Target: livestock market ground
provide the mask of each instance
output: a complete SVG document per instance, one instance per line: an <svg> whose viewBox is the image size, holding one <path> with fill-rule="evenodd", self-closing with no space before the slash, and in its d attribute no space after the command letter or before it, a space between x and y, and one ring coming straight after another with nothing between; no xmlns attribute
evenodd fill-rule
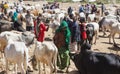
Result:
<svg viewBox="0 0 120 74"><path fill-rule="evenodd" d="M98 38L97 43L92 46L92 50L98 52L114 53L115 53L115 55L117 50L120 51L120 49L116 48L114 48L112 44L109 44L109 40L107 36L106 37L102 37L102 33L100 31L99 36L99 40ZM61 3L60 4L60 8L61 6L64 10L65 9L69 6L74 6L72 7L78 8L78 5L81 3L63 3L65 4ZM71 60L71 63L69 69L69 73L67 74L79 74L73 62ZM53 36L51 33L51 29L49 29L47 33L46 31L46 37L48 37L52 38ZM47 3L46 2L41 2L43 1L38 2L26 1L25 3L35 4L36 3L40 3L42 7L42 5L43 3ZM0 67L2 66L5 67L5 61L4 60L0 60ZM118 35L117 34L115 39L117 44L120 45L120 39L118 39ZM34 44L32 48L33 49L28 49L31 51L29 52L30 54L31 57L34 49ZM32 71L34 72L29 72L29 74L38 74L38 71ZM49 67L46 66L46 74L49 74ZM4 70L2 70L0 69L0 74L4 74ZM57 72L57 74L66 74L68 73L63 73ZM9 71L9 74L15 74L11 71ZM14 0L9 0L11 2ZM117 54L120 54L119 51ZM107 34L109 34L108 32Z"/></svg>

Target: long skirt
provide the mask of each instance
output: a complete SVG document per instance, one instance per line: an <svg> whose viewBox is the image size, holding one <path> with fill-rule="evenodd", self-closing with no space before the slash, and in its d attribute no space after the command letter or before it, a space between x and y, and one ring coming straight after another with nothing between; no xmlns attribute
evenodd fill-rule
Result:
<svg viewBox="0 0 120 74"><path fill-rule="evenodd" d="M62 70L69 66L70 63L70 59L69 52L68 48L64 47L60 47L62 48L58 49L59 52L57 60L57 64L58 68Z"/></svg>

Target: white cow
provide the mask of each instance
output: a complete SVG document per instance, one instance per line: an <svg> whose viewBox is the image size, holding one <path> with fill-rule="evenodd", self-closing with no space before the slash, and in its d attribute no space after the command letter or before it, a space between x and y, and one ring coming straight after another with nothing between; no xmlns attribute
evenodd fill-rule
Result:
<svg viewBox="0 0 120 74"><path fill-rule="evenodd" d="M53 18L53 19L50 23L50 27L52 30L53 35L54 34L56 30L60 25L60 22L56 19L58 18Z"/></svg>
<svg viewBox="0 0 120 74"><path fill-rule="evenodd" d="M39 74L40 74L40 63L41 61L42 63L47 65L50 66L50 73L48 74L53 74L51 73L55 71L56 73L56 63L58 50L54 43L52 42L46 42L48 41L42 42L42 43L37 41L36 44L36 49L34 51L34 57L32 58L36 59L36 61L35 63L35 60L32 60L32 63L34 70L36 65L37 65L36 62L38 63L39 65Z"/></svg>
<svg viewBox="0 0 120 74"><path fill-rule="evenodd" d="M89 14L88 17L88 22L94 21L94 19L96 15L94 14Z"/></svg>
<svg viewBox="0 0 120 74"><path fill-rule="evenodd" d="M33 33L29 32L26 32L28 31L21 33L23 32L13 31L5 31L1 33L0 36L1 37L7 38L5 39L7 40L12 39L14 41L19 41L23 42L27 45L32 44L33 41L35 36Z"/></svg>
<svg viewBox="0 0 120 74"><path fill-rule="evenodd" d="M110 29L113 23L119 22L115 19L117 18L113 16L107 16L105 17L101 20L99 24L102 29L103 33L103 36L106 35L105 31L107 30L111 30Z"/></svg>
<svg viewBox="0 0 120 74"><path fill-rule="evenodd" d="M85 19L85 14L86 13L83 12L79 13L80 18L81 17L84 17Z"/></svg>
<svg viewBox="0 0 120 74"><path fill-rule="evenodd" d="M14 40L10 39L8 40L8 44L5 49L5 54L6 64L6 68L7 74L9 74L8 71L8 62L13 63L14 63L16 72L15 73L17 74L17 67L19 67L21 71L22 74L26 74L28 63L28 49L25 44L24 42L12 41Z"/></svg>
<svg viewBox="0 0 120 74"><path fill-rule="evenodd" d="M116 33L120 34L120 23L116 23L118 22L114 23L111 27L111 29L109 37L109 43L111 43L111 37L112 37L114 45L115 44L116 44L114 37Z"/></svg>
<svg viewBox="0 0 120 74"><path fill-rule="evenodd" d="M92 24L94 28L95 37L95 41L94 44L96 44L96 41L98 37L99 31L99 24L95 22L91 22L86 24Z"/></svg>

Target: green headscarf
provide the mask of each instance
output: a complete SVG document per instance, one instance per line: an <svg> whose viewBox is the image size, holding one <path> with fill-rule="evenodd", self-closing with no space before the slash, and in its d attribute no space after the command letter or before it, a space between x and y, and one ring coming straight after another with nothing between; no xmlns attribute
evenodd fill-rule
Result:
<svg viewBox="0 0 120 74"><path fill-rule="evenodd" d="M18 19L18 13L16 12L15 11L12 17L13 21L17 21Z"/></svg>
<svg viewBox="0 0 120 74"><path fill-rule="evenodd" d="M69 45L71 33L68 26L67 22L63 20L60 25L58 29L57 28L56 33L59 32L64 28L66 28L65 31L64 36L66 37L65 41L66 39L66 44Z"/></svg>

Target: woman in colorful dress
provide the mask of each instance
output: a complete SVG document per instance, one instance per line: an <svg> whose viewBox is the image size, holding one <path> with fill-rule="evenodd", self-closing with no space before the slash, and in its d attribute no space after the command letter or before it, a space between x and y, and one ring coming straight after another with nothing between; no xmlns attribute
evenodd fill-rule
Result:
<svg viewBox="0 0 120 74"><path fill-rule="evenodd" d="M70 63L70 60L69 51L70 53L69 48L70 38L71 34L67 23L65 20L62 20L62 21L58 29L57 29L54 37L54 41L56 45L58 48L59 56L58 54L57 66L60 67L58 68L62 70L66 68L67 68L66 72L67 70L68 72L68 68ZM58 34L61 36L57 36ZM59 33L60 33L62 34L60 35ZM64 39L63 37L64 35Z"/></svg>

